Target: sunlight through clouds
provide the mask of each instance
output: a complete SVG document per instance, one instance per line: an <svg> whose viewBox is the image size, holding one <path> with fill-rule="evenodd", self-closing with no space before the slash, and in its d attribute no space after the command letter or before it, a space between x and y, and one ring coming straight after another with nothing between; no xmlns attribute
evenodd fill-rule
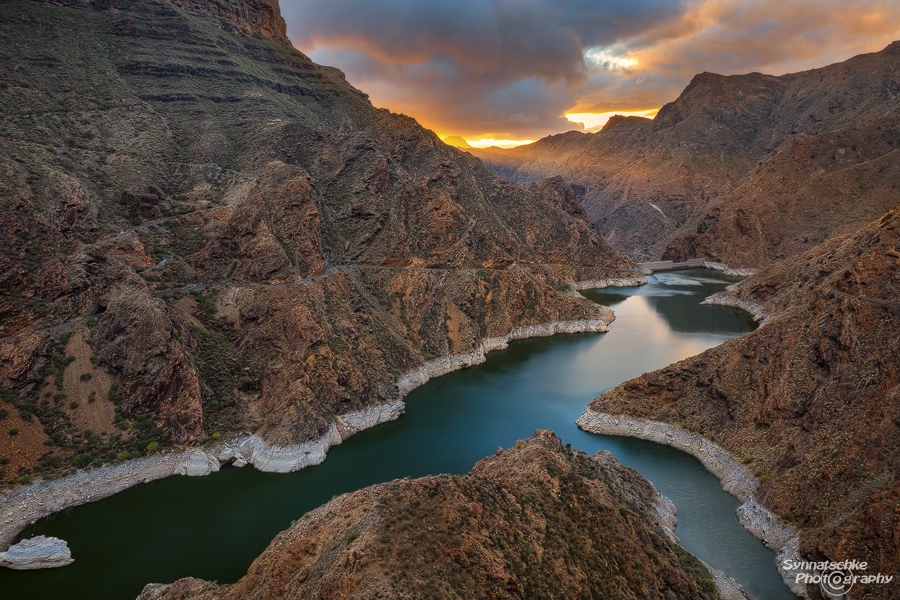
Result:
<svg viewBox="0 0 900 600"><path fill-rule="evenodd" d="M565 114L566 118L573 123L580 124L588 131L597 130L605 126L611 117L616 116L632 116L648 118L654 118L659 109L650 109L639 111L615 111L596 113L587 112L585 113L569 113Z"/></svg>
<svg viewBox="0 0 900 600"><path fill-rule="evenodd" d="M609 70L619 69L624 70L638 65L639 61L635 58L627 54L623 55L619 55L613 50L609 48L591 48L584 52L585 60L589 65Z"/></svg>

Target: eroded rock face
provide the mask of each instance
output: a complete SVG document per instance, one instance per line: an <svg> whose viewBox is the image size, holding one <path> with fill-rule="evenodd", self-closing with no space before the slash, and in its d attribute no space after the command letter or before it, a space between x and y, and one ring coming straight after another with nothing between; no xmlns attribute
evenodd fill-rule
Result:
<svg viewBox="0 0 900 600"><path fill-rule="evenodd" d="M852 235L834 238L802 256L773 266L743 281L730 296L763 305L769 318L759 330L656 372L645 374L605 393L590 404L592 409L600 413L625 414L678 424L697 434L713 438L750 466L761 482L760 498L773 512L796 525L800 523L800 553L815 560L856 558L870 562L870 573L894 573L900 563L896 533L900 528L900 487L894 475L900 465L900 346L896 332L900 326L900 209L895 209ZM887 598L896 595L890 586L871 586L864 597Z"/></svg>
<svg viewBox="0 0 900 600"><path fill-rule="evenodd" d="M0 249L0 382L4 410L17 410L45 430L54 451L40 465L44 473L150 451L158 445L191 443L206 436L257 432L272 443L301 444L325 434L338 415L397 401L396 379L439 355L474 352L486 338L502 337L517 328L557 321L597 321L603 317L592 303L570 294L569 281L613 278L634 264L613 250L592 230L561 180L523 188L494 176L478 159L447 146L410 118L375 109L336 69L318 66L288 45L275 0L100 1L42 2L16 0L0 5L0 17L11 25L22 61L39 64L25 85L8 88L9 143L0 149L5 191L0 197L0 225L10 238ZM64 336L75 329L93 346L82 362L104 371L115 384L104 399L116 428L87 433L77 407L56 375L68 365ZM55 102L72 103L74 113L47 126L44 153L19 151L33 133L30 110L54 112ZM75 78L90 87L57 89L54 82ZM75 42L63 43L59 31L78 31Z"/></svg>
<svg viewBox="0 0 900 600"><path fill-rule="evenodd" d="M120 374L123 413L132 418L143 413L151 412L167 425L177 443L183 443L199 436L202 429L202 416L200 383L193 363L179 340L174 324L168 316L163 302L151 296L144 282L134 275L126 275L123 281L110 290L107 308L99 320L95 335L99 358Z"/></svg>
<svg viewBox="0 0 900 600"><path fill-rule="evenodd" d="M381 484L339 497L303 517L277 537L237 584L221 586L187 578L167 586L149 585L140 600L238 598L375 598L476 597L485 598L530 598L545 595L562 598L666 597L666 591L688 599L717 596L708 573L698 560L667 538L655 508L658 495L649 483L602 451L594 457L564 447L551 431L537 431L533 437L478 463L468 475L429 477Z"/></svg>
<svg viewBox="0 0 900 600"><path fill-rule="evenodd" d="M61 567L66 566L74 562L66 542L57 538L41 536L37 536L22 541L12 546L5 552L0 552L0 566L16 570L32 570Z"/></svg>

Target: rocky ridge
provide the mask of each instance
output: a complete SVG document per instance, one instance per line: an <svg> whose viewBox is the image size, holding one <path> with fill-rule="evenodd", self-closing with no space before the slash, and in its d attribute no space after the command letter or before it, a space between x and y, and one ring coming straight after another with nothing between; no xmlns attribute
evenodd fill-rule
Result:
<svg viewBox="0 0 900 600"><path fill-rule="evenodd" d="M834 235L848 233L883 214L896 204L900 139L900 41L881 51L854 57L842 63L778 77L756 73L732 76L698 73L676 100L664 106L653 120L636 117L613 117L599 133L570 132L551 136L529 145L507 150L470 150L498 173L520 184L559 174L570 181L592 223L614 247L636 258L681 260L700 258L729 263L737 267L761 267L804 252Z"/></svg>
<svg viewBox="0 0 900 600"><path fill-rule="evenodd" d="M663 502L653 487L633 471L620 465L607 451L592 457L564 446L550 431L536 431L535 436L478 463L469 474L394 481L344 495L311 512L278 536L235 585L222 585L186 578L169 585L148 584L140 598L144 600L182 599L306 597L359 598L521 598L550 594L559 598L604 597L627 598L720 597L708 570L666 534L667 520L656 510Z"/></svg>
<svg viewBox="0 0 900 600"><path fill-rule="evenodd" d="M718 301L756 304L769 318L759 330L666 368L628 381L600 396L590 404L588 413L676 424L688 433L715 441L753 473L759 485L754 498L784 523L799 529L796 551L808 560L867 560L870 573L894 574L900 561L897 538L900 489L895 476L900 448L900 368L897 341L900 275L900 208L896 208L853 234L836 237L803 255L771 266L718 296ZM853 597L893 598L896 588L873 584L854 589Z"/></svg>

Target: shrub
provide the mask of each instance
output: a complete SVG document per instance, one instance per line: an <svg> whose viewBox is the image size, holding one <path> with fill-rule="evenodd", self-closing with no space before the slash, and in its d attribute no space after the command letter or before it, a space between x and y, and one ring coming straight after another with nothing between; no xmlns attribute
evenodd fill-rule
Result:
<svg viewBox="0 0 900 600"><path fill-rule="evenodd" d="M70 408L73 409L73 410L78 408L79 407L79 403L76 401L72 401L70 404Z"/></svg>
<svg viewBox="0 0 900 600"><path fill-rule="evenodd" d="M109 400L116 406L120 406L122 402L122 398L117 391L117 386L114 382L110 388L107 394Z"/></svg>
<svg viewBox="0 0 900 600"><path fill-rule="evenodd" d="M19 428L15 427L8 430L9 437L10 436L14 436L18 435L19 432Z"/></svg>
<svg viewBox="0 0 900 600"><path fill-rule="evenodd" d="M146 453L148 456L152 454L158 450L159 448L159 443L156 441L152 441L147 445L146 449Z"/></svg>
<svg viewBox="0 0 900 600"><path fill-rule="evenodd" d="M72 460L72 464L77 468L83 468L90 464L91 460L91 455L88 453L82 453L75 456Z"/></svg>
<svg viewBox="0 0 900 600"><path fill-rule="evenodd" d="M89 373L83 373L80 377L81 382L86 382L91 380L93 376Z"/></svg>
<svg viewBox="0 0 900 600"><path fill-rule="evenodd" d="M4 409L0 409L0 420L4 420L8 417L9 413L8 409L2 408Z"/></svg>

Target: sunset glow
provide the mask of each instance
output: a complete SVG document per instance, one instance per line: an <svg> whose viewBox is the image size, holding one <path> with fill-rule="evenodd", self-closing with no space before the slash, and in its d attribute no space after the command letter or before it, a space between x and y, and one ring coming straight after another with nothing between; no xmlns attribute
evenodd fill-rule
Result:
<svg viewBox="0 0 900 600"><path fill-rule="evenodd" d="M536 140L527 139L523 140L495 139L491 138L482 138L473 140L466 139L470 146L477 148L486 148L490 147L511 148L532 143Z"/></svg>
<svg viewBox="0 0 900 600"><path fill-rule="evenodd" d="M633 111L615 111L595 113L590 112L582 113L568 113L564 116L573 123L584 125L585 130L597 130L603 127L608 122L610 118L616 115L625 116L634 116L648 118L653 118L657 114L659 109L649 109L651 110Z"/></svg>

